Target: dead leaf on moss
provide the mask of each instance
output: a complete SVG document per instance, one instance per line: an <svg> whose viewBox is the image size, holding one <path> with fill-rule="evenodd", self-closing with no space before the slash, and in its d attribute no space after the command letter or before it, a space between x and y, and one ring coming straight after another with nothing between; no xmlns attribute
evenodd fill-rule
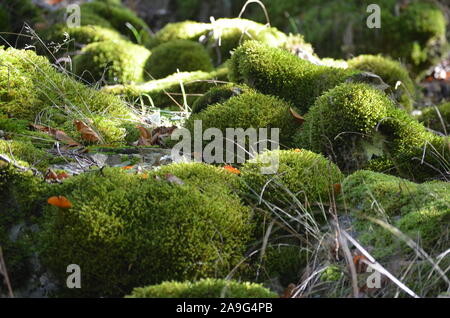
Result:
<svg viewBox="0 0 450 318"><path fill-rule="evenodd" d="M48 134L49 135L53 136L56 140L60 141L68 145L69 146L81 146L81 144L80 144L67 135L65 132L49 127L37 124L30 124L30 126L37 130Z"/></svg>
<svg viewBox="0 0 450 318"><path fill-rule="evenodd" d="M74 123L76 127L78 132L80 132L81 136L82 139L88 142L93 143L98 143L102 140L101 139L97 133L85 123L82 121L78 120L74 120Z"/></svg>

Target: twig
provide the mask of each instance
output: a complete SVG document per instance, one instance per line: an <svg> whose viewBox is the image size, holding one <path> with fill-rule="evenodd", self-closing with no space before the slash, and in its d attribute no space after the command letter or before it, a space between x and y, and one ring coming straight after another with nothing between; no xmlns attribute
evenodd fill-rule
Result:
<svg viewBox="0 0 450 318"><path fill-rule="evenodd" d="M14 298L14 296L10 282L6 267L3 256L3 254L1 246L0 247L0 275L1 273L4 277L5 283L7 287L9 295L10 298Z"/></svg>

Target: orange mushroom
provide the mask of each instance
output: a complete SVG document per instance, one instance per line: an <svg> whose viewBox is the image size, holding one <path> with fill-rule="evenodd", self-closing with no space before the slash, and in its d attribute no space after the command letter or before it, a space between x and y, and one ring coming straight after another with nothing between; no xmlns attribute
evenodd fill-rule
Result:
<svg viewBox="0 0 450 318"><path fill-rule="evenodd" d="M72 204L66 197L62 196L53 196L48 199L48 204L55 206L60 208L67 209L72 207Z"/></svg>

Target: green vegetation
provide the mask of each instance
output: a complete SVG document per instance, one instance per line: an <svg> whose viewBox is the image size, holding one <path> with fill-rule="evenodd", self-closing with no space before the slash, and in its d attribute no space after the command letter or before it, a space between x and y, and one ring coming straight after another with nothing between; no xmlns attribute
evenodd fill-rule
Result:
<svg viewBox="0 0 450 318"><path fill-rule="evenodd" d="M225 81L228 71L227 67L222 67L210 72L205 72L201 71L176 73L163 79L150 81L141 84L131 85L114 85L104 87L102 91L121 96L131 102L142 102L147 105L153 105L160 108L171 108L179 110L184 104L184 96L188 105L192 105L198 97L206 92L211 88L218 85L217 81ZM185 95L183 96L181 85L183 85Z"/></svg>
<svg viewBox="0 0 450 318"><path fill-rule="evenodd" d="M249 128L279 128L280 143L287 144L291 143L292 136L298 127L298 123L292 116L289 111L291 105L278 98L253 91L249 91L240 95L235 96L227 100L222 104L215 104L210 106L202 112L192 115L186 122L184 126L193 134L195 121L202 120L202 128L203 132L209 128L215 128L221 130L225 137L227 128L240 128L245 130ZM221 145L225 145L224 141L216 141ZM258 145L251 145L253 148Z"/></svg>
<svg viewBox="0 0 450 318"><path fill-rule="evenodd" d="M185 281L187 282L163 282L162 284L140 288L135 288L132 293L128 298L276 298L277 295L261 285L253 283L245 282L228 281L221 279L204 279L194 282Z"/></svg>
<svg viewBox="0 0 450 318"><path fill-rule="evenodd" d="M213 87L202 96L196 100L192 106L192 113L198 113L202 111L210 105L218 103L222 103L234 96L235 96L251 91L252 89L245 85L240 85L231 83L229 84Z"/></svg>
<svg viewBox="0 0 450 318"><path fill-rule="evenodd" d="M209 24L205 23L201 23L192 21L184 21L182 22L168 23L151 38L147 46L150 48L156 47L164 43L175 40L190 40L198 43L200 37L208 32L209 27L210 28Z"/></svg>
<svg viewBox="0 0 450 318"><path fill-rule="evenodd" d="M316 98L328 90L339 84L344 82L352 76L358 73L358 71L341 69L323 66L318 66L297 57L284 50L276 48L271 48L263 44L253 41L248 41L242 45L236 50L231 59L230 72L229 77L231 81L239 83L242 82L266 94L278 96L286 100L291 102L299 109L301 114L306 113Z"/></svg>
<svg viewBox="0 0 450 318"><path fill-rule="evenodd" d="M143 47L124 41L107 41L92 43L83 48L81 55L77 55L73 60L74 66L74 73L90 83L101 81L111 84L116 83L121 83L138 82L144 80L144 67L147 60L152 53Z"/></svg>
<svg viewBox="0 0 450 318"><path fill-rule="evenodd" d="M145 70L147 79L159 79L164 78L178 71L183 72L200 71L209 72L213 70L213 65L207 52L201 44L186 40L175 40L160 45L152 50L152 53L145 66Z"/></svg>
<svg viewBox="0 0 450 318"><path fill-rule="evenodd" d="M247 162L243 166L241 170L242 177L248 188L258 196L257 201L259 201L259 196L272 203L284 207L295 204L293 196L303 203L313 204L317 202L329 202L333 189L333 185L341 182L344 177L337 166L319 154L314 153L307 150L299 150L287 150L266 152ZM276 174L263 174L264 167L269 168L271 163L277 163L277 169Z"/></svg>
<svg viewBox="0 0 450 318"><path fill-rule="evenodd" d="M400 63L389 58L380 56L366 55L362 55L348 61L349 66L352 68L374 73L380 76L386 84L390 85L390 91L393 92L399 102L403 107L403 108L409 112L412 110L413 102L415 95L415 87L414 83L410 77L406 68ZM401 84L397 85L399 81Z"/></svg>
<svg viewBox="0 0 450 318"><path fill-rule="evenodd" d="M448 103L443 103L435 107L427 107L421 110L422 114L417 119L421 122L427 127L437 132L440 132L446 135L448 135L450 131L450 102L446 102Z"/></svg>
<svg viewBox="0 0 450 318"><path fill-rule="evenodd" d="M53 189L54 195L65 195L71 202L73 207L65 210L54 207L47 207L40 238L43 249L42 254L45 263L59 279L65 281L67 262L79 264L83 269L83 288L78 295L89 296L122 296L130 292L133 287L141 285L156 284L168 279L185 280L225 275L240 257L251 234L250 211L239 203L237 199L230 196L211 195L192 183L187 182L181 185L164 178L155 178L152 174L148 178L114 169L102 169L104 170L73 177ZM60 290L61 295L77 295L75 290Z"/></svg>

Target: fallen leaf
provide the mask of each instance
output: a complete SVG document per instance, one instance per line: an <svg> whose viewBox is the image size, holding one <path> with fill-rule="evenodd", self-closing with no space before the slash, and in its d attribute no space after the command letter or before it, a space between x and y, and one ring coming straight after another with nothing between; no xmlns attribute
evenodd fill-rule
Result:
<svg viewBox="0 0 450 318"><path fill-rule="evenodd" d="M301 149L297 148L293 150L295 151L293 152L297 152L297 153L301 152Z"/></svg>
<svg viewBox="0 0 450 318"><path fill-rule="evenodd" d="M134 166L125 166L121 168L124 170L130 170L134 168Z"/></svg>
<svg viewBox="0 0 450 318"><path fill-rule="evenodd" d="M367 260L367 259L364 255L360 255L358 254L353 257L353 262L355 266L356 270L357 273L361 273L365 272L367 268L367 264L361 261L363 260Z"/></svg>
<svg viewBox="0 0 450 318"><path fill-rule="evenodd" d="M57 178L58 180L62 180L70 177L67 173L63 171L63 172L57 174Z"/></svg>
<svg viewBox="0 0 450 318"><path fill-rule="evenodd" d="M149 130L144 127L140 126L137 126L140 132L140 137L139 137L137 145L140 146L149 146L153 145L152 142L152 134Z"/></svg>
<svg viewBox="0 0 450 318"><path fill-rule="evenodd" d="M287 288L285 290L283 294L280 298L291 298L293 295L293 293L296 287L296 285L291 283L292 284L289 284Z"/></svg>
<svg viewBox="0 0 450 318"><path fill-rule="evenodd" d="M46 179L44 180L58 180L58 176L52 169L48 169L48 170L44 178Z"/></svg>
<svg viewBox="0 0 450 318"><path fill-rule="evenodd" d="M305 119L300 115L292 108L288 109L290 110L290 114L301 124L303 124L305 121Z"/></svg>
<svg viewBox="0 0 450 318"><path fill-rule="evenodd" d="M64 132L53 128L41 125L35 124L31 124L31 127L42 132L44 132L52 136L57 140L65 143L69 145L70 146L81 146L81 145L70 137Z"/></svg>
<svg viewBox="0 0 450 318"><path fill-rule="evenodd" d="M229 165L225 165L227 166L224 166L224 169L230 172L238 175L240 174L240 170Z"/></svg>
<svg viewBox="0 0 450 318"><path fill-rule="evenodd" d="M341 193L342 189L342 185L339 183L335 184L333 184L333 188L334 192L336 195Z"/></svg>
<svg viewBox="0 0 450 318"><path fill-rule="evenodd" d="M53 196L48 199L48 204L59 207L65 209L71 208L72 206L72 204L66 197L62 196Z"/></svg>
<svg viewBox="0 0 450 318"><path fill-rule="evenodd" d="M82 121L78 120L74 120L74 123L76 127L78 132L80 132L81 136L82 139L88 142L95 143L99 143L101 139L97 133L91 128Z"/></svg>

